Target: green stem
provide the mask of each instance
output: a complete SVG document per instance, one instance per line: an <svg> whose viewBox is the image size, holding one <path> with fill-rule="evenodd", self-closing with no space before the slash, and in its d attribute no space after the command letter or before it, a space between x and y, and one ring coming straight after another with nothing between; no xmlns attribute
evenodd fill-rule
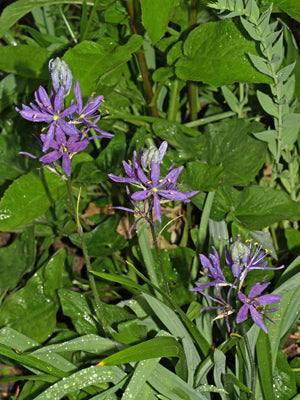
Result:
<svg viewBox="0 0 300 400"><path fill-rule="evenodd" d="M179 85L179 81L180 80L176 79L175 80L172 84L170 91L169 102L168 113L168 117L167 117L169 121L174 121L176 117L176 101L178 94Z"/></svg>
<svg viewBox="0 0 300 400"><path fill-rule="evenodd" d="M157 276L156 269L151 250L149 238L148 234L147 225L146 223L141 223L137 228L137 233L139 245L145 265L149 277L151 282L157 287L159 287L159 281ZM157 292L155 294L157 298L161 300L162 299L161 295Z"/></svg>
<svg viewBox="0 0 300 400"><path fill-rule="evenodd" d="M94 3L93 7L88 20L85 30L81 38L81 41L83 41L85 40L91 25L91 24L93 20L98 6L99 0L95 0Z"/></svg>
<svg viewBox="0 0 300 400"><path fill-rule="evenodd" d="M189 104L190 116L190 120L193 121L197 119L198 107L198 88L196 83L192 81L188 81L188 96ZM188 30L189 31L194 27L197 21L197 0L191 0L189 11L189 15Z"/></svg>
<svg viewBox="0 0 300 400"><path fill-rule="evenodd" d="M151 115L154 117L158 117L158 112L157 108L156 103L152 101L153 99L153 92L146 60L142 48L136 51L136 54L142 77L147 98L149 103ZM140 30L137 23L136 18L136 14L134 4L134 0L126 0L125 2L130 18L131 26L133 34L140 34Z"/></svg>
<svg viewBox="0 0 300 400"><path fill-rule="evenodd" d="M67 181L67 186L69 197L76 222L77 226L77 231L79 236L83 254L86 264L87 271L89 282L91 287L95 302L96 307L95 308L95 313L99 320L102 324L105 335L109 335L109 328L105 317L103 304L99 296L96 285L95 279L93 275L90 271L92 270L89 257L87 248L84 240L83 231L79 218L78 211L79 201L76 207L75 200L73 194L72 187L70 178Z"/></svg>
<svg viewBox="0 0 300 400"><path fill-rule="evenodd" d="M244 324L241 324L241 327L245 345L248 355L250 363L251 373L251 384L250 388L251 390L251 394L250 399L251 399L255 400L255 396L256 376L256 370L254 358L252 353L251 349L246 330Z"/></svg>
<svg viewBox="0 0 300 400"><path fill-rule="evenodd" d="M73 31L67 19L62 10L62 8L63 7L59 6L59 10L63 20L66 25L67 28L75 44L77 44L77 40Z"/></svg>
<svg viewBox="0 0 300 400"><path fill-rule="evenodd" d="M215 192L208 192L203 209L201 217L197 240L196 251L196 257L194 257L192 268L192 278L196 277L199 266L199 259L198 255L201 253L206 238L207 232L208 222L213 202L215 196Z"/></svg>
<svg viewBox="0 0 300 400"><path fill-rule="evenodd" d="M157 237L154 226L151 223L150 228L151 226L151 232L155 250L158 258L158 262L159 264L160 270L162 277L164 288L167 295L171 297L171 295L167 279L166 275L162 261L161 254L158 242Z"/></svg>

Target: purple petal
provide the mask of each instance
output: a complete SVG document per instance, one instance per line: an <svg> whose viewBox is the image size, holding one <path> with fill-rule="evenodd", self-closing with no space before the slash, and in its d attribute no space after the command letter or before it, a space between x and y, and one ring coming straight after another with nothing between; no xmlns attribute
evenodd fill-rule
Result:
<svg viewBox="0 0 300 400"><path fill-rule="evenodd" d="M76 112L77 108L77 106L78 105L75 104L71 105L59 114L61 118L72 115L72 114Z"/></svg>
<svg viewBox="0 0 300 400"><path fill-rule="evenodd" d="M205 255L201 254L199 255L201 263L201 264L203 268L205 273L210 272L210 271L212 268L211 262L210 261Z"/></svg>
<svg viewBox="0 0 300 400"><path fill-rule="evenodd" d="M152 193L152 191L150 190L143 190L145 191L141 191L133 193L131 197L133 198L131 199L138 201L142 200L146 200Z"/></svg>
<svg viewBox="0 0 300 400"><path fill-rule="evenodd" d="M54 151L49 153L41 157L39 160L40 161L47 164L54 162L59 159L62 155L62 153L56 150Z"/></svg>
<svg viewBox="0 0 300 400"><path fill-rule="evenodd" d="M159 148L159 152L160 154L159 159L159 163L161 163L163 158L164 157L167 150L168 144L168 142L167 141L163 141Z"/></svg>
<svg viewBox="0 0 300 400"><path fill-rule="evenodd" d="M26 155L34 159L37 159L38 157L34 155L30 154L32 153L23 152L19 152L19 154Z"/></svg>
<svg viewBox="0 0 300 400"><path fill-rule="evenodd" d="M137 181L131 178L124 177L120 177L113 174L108 174L108 177L112 180L119 183L130 183L135 184L136 182Z"/></svg>
<svg viewBox="0 0 300 400"><path fill-rule="evenodd" d="M69 146L68 144L68 151L71 152L78 152L82 151L88 146L89 142L90 141L86 139L81 141L73 143L72 142Z"/></svg>
<svg viewBox="0 0 300 400"><path fill-rule="evenodd" d="M265 295L261 296L258 298L259 304L264 305L272 304L281 301L281 297L277 295L267 294L269 295Z"/></svg>
<svg viewBox="0 0 300 400"><path fill-rule="evenodd" d="M82 96L80 87L79 82L77 79L75 86L74 87L75 98L76 98L78 110L78 115L81 112L83 104L82 101Z"/></svg>
<svg viewBox="0 0 300 400"><path fill-rule="evenodd" d="M160 166L159 162L152 162L151 165L151 178L153 186L153 187L157 187L159 185L160 171Z"/></svg>
<svg viewBox="0 0 300 400"><path fill-rule="evenodd" d="M42 151L45 152L47 151L50 146L57 149L58 151L58 146L56 147L53 146L53 142L56 143L53 141L55 129L55 124L51 124L49 128L47 133L44 138L43 143Z"/></svg>
<svg viewBox="0 0 300 400"><path fill-rule="evenodd" d="M250 292L248 297L250 298L254 298L258 296L269 286L271 282L269 282L265 284L257 283L251 288Z"/></svg>
<svg viewBox="0 0 300 400"><path fill-rule="evenodd" d="M61 86L58 91L55 97L54 104L54 110L56 114L63 108L64 96L64 88Z"/></svg>
<svg viewBox="0 0 300 400"><path fill-rule="evenodd" d="M138 177L141 182L145 185L149 187L153 186L151 184L150 186L149 179L142 170L141 168L138 168L136 171Z"/></svg>
<svg viewBox="0 0 300 400"><path fill-rule="evenodd" d="M255 324L259 326L265 333L269 333L267 331L267 329L260 314L259 313L254 307L250 307L250 310L251 316Z"/></svg>
<svg viewBox="0 0 300 400"><path fill-rule="evenodd" d="M71 161L67 152L65 152L64 154L63 152L62 164L62 168L66 175L69 176L70 176L71 172Z"/></svg>
<svg viewBox="0 0 300 400"><path fill-rule="evenodd" d="M35 93L35 98L38 105L43 106L47 109L52 109L52 105L50 101L49 97L45 89L41 86L40 86L38 90Z"/></svg>
<svg viewBox="0 0 300 400"><path fill-rule="evenodd" d="M60 118L57 122L59 126L66 134L70 136L75 135L79 135L80 133L80 132L74 125L70 124L65 121L61 119Z"/></svg>
<svg viewBox="0 0 300 400"><path fill-rule="evenodd" d="M159 222L161 222L161 207L159 198L157 194L155 192L154 195L154 212L156 217Z"/></svg>
<svg viewBox="0 0 300 400"><path fill-rule="evenodd" d="M165 198L174 201L182 201L186 200L186 195L183 193L176 191L159 189L157 192L160 195Z"/></svg>
<svg viewBox="0 0 300 400"><path fill-rule="evenodd" d="M236 320L237 323L240 323L246 320L248 315L248 310L249 308L247 304L244 304L240 309L238 312Z"/></svg>
<svg viewBox="0 0 300 400"><path fill-rule="evenodd" d="M238 298L239 296L240 301L245 303L247 300L247 296L241 292L239 290L238 294Z"/></svg>

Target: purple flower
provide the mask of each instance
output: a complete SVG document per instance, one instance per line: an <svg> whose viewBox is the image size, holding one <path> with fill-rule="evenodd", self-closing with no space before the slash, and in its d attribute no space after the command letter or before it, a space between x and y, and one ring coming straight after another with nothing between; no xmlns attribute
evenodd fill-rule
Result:
<svg viewBox="0 0 300 400"><path fill-rule="evenodd" d="M248 296L239 291L238 296L243 305L238 312L236 322L240 323L246 320L248 316L248 311L250 311L251 316L255 324L259 326L263 331L267 333L267 329L263 321L262 317L267 319L272 322L273 322L270 318L266 316L263 312L272 312L277 311L280 307L268 310L263 310L264 305L272 304L280 301L281 297L277 295L265 295L258 297L265 289L269 286L270 282L265 284L261 283L257 283L252 287Z"/></svg>
<svg viewBox="0 0 300 400"><path fill-rule="evenodd" d="M87 147L89 143L89 139L86 139L78 141L78 137L70 136L68 140L66 140L66 136L62 130L58 129L56 133L57 139L50 142L49 147L55 150L49 153L38 159L45 165L51 165L55 163L58 159L62 157L62 168L64 172L69 177L71 173L71 159L70 154L76 153L82 151ZM41 135L41 140L46 140L45 135Z"/></svg>
<svg viewBox="0 0 300 400"><path fill-rule="evenodd" d="M16 109L24 119L35 122L44 122L49 123L48 128L48 132L43 143L43 151L46 151L50 146L50 144L54 137L58 128L60 128L65 134L78 136L80 132L74 125L70 124L63 119L65 117L69 117L76 111L77 107L75 104L63 110L64 94L64 88L61 86L55 95L53 95L50 100L44 88L41 85L35 93L35 100L37 105L31 103L30 106L22 105L22 110Z"/></svg>
<svg viewBox="0 0 300 400"><path fill-rule="evenodd" d="M124 170L127 176L125 177L120 177L113 174L108 175L113 181L123 183L131 183L142 190L132 194L132 199L136 201L145 201L151 198L151 208L153 207L156 217L160 223L161 221L161 197L168 200L190 202L189 198L199 192L197 191L186 193L179 192L177 181L179 175L184 167L174 168L173 164L165 178L160 178L160 164L167 150L167 141L163 142L158 150L151 150L151 155L148 151L144 152L142 150L137 157L135 151L133 164L131 165L123 161ZM151 167L150 177L147 176L148 170L147 170L149 162Z"/></svg>
<svg viewBox="0 0 300 400"><path fill-rule="evenodd" d="M134 229L140 220L144 219L155 226L155 228L159 231L158 227L156 225L152 219L148 216L152 208L152 204L147 210L147 203L145 200L143 206L144 204L143 211L136 203L136 202L131 199L131 195L129 190L127 186L126 187L126 192L130 199L130 201L134 207L134 210L124 207L113 207L111 208L127 211L135 214L136 218L137 218L130 228L129 233Z"/></svg>
<svg viewBox="0 0 300 400"><path fill-rule="evenodd" d="M231 244L230 249L230 253L226 246L225 251L225 255L226 263L230 266L233 276L240 279L240 288L248 272L255 269L272 270L276 270L284 268L284 265L277 267L267 267L268 263L265 259L266 256L269 251L267 250L262 250L262 246L255 242L252 249L252 244L250 240L250 245L245 245L247 244L241 242L241 238L240 235L237 235L237 240Z"/></svg>
<svg viewBox="0 0 300 400"><path fill-rule="evenodd" d="M211 286L215 286L218 297L221 297L220 292L218 285L220 284L224 284L225 278L221 270L218 252L216 250L213 246L214 254L210 254L211 262L205 255L201 254L199 255L201 263L203 267L203 275L213 278L213 281L206 283L196 283L198 287L190 289L192 291L196 291L200 292L204 289Z"/></svg>
<svg viewBox="0 0 300 400"><path fill-rule="evenodd" d="M201 291L199 291L202 295L211 300L220 304L220 306L212 306L204 307L200 310L200 314L201 313L206 310L219 309L221 310L218 316L212 320L212 322L218 319L225 318L226 324L228 331L229 332L230 332L229 315L233 314L235 311L231 305L229 304L231 291L232 291L233 286L232 285L228 291L227 297L227 301L224 300L219 293L219 299L214 298L207 294Z"/></svg>
<svg viewBox="0 0 300 400"><path fill-rule="evenodd" d="M78 116L78 122L80 122L100 133L100 137L112 138L114 135L104 131L97 127L96 124L99 120L101 116L98 110L100 107L104 99L104 96L97 96L95 99L91 96L85 106L83 108L82 96L80 86L77 79L74 89L75 96L77 103L77 108L76 112ZM95 119L92 123L89 119Z"/></svg>

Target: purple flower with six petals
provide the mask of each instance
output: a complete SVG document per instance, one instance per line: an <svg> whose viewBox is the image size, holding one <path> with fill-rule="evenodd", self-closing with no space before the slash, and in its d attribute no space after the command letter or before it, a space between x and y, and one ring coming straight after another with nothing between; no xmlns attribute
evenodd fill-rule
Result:
<svg viewBox="0 0 300 400"><path fill-rule="evenodd" d="M251 316L255 324L259 326L267 334L267 329L263 321L262 317L267 319L272 322L273 322L270 318L266 316L263 312L272 312L277 311L280 307L268 310L263 310L264 305L272 304L281 301L281 296L269 294L258 297L269 285L271 283L269 282L265 284L261 283L257 283L252 287L248 296L239 291L238 296L243 305L239 310L237 316L236 322L240 323L246 320L248 316L248 311L250 311Z"/></svg>

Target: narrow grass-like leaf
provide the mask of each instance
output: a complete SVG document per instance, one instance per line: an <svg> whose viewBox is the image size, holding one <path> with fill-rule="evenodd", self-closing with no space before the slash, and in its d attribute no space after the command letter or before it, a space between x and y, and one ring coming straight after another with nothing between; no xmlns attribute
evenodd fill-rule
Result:
<svg viewBox="0 0 300 400"><path fill-rule="evenodd" d="M137 400L144 399L144 397L141 397L140 392L143 386L154 370L159 362L160 358L152 358L154 359L149 359L138 363L122 397L122 400Z"/></svg>
<svg viewBox="0 0 300 400"><path fill-rule="evenodd" d="M256 353L258 366L258 370L261 383L261 388L264 395L264 399L270 399L274 398L272 384L272 355L269 338L267 334L261 330L260 331L256 345Z"/></svg>
<svg viewBox="0 0 300 400"><path fill-rule="evenodd" d="M108 357L101 361L99 365L104 366L109 366L139 361L155 358L162 357L179 357L183 356L183 352L182 347L179 342L175 339L171 337L158 337L130 347L130 348L123 350Z"/></svg>
<svg viewBox="0 0 300 400"><path fill-rule="evenodd" d="M69 393L81 389L85 388L94 384L109 382L116 384L124 378L125 374L122 370L116 367L105 367L94 366L81 370L73 374L68 377L61 380L50 387L42 393L33 399L36 400L46 400L44 399L58 400L60 399Z"/></svg>

